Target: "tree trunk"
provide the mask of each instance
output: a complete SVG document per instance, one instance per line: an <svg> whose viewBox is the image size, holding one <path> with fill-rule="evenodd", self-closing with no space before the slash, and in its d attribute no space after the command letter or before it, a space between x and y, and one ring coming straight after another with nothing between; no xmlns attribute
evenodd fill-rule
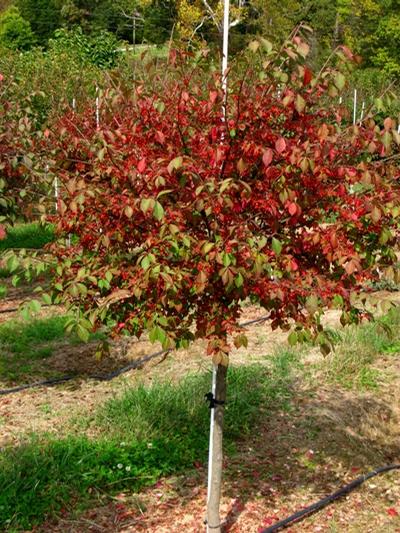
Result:
<svg viewBox="0 0 400 533"><path fill-rule="evenodd" d="M219 511L221 494L223 458L223 433L224 411L224 404L217 404L212 409L212 415L214 418L214 428L212 438L212 463L209 482L209 496L207 504L207 529L208 533L221 533L221 524ZM216 376L215 399L218 402L225 402L226 396L226 383L227 367L222 365L218 365Z"/></svg>

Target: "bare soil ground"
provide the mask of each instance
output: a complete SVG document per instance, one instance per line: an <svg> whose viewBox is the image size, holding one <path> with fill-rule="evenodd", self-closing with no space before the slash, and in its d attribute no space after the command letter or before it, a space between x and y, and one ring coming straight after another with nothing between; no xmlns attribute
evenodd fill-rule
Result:
<svg viewBox="0 0 400 533"><path fill-rule="evenodd" d="M235 533L257 532L342 486L359 475L384 464L400 462L400 360L398 355L382 356L376 364L384 377L376 390L365 392L347 390L323 383L317 374L308 373L320 356L315 352L305 360L305 368L292 383L293 395L288 409L270 415L267 404L260 413L260 424L252 439L240 443L237 455L226 462L222 509L225 531ZM211 366L200 341L189 349L170 354L164 359L157 359L112 381L102 382L85 379L86 374L107 372L157 350L155 346L144 340L114 344L109 358L99 362L93 357L97 344L71 346L61 343L45 364L57 373L79 372L81 376L67 384L48 388L31 389L12 395L0 396L0 446L20 443L30 431L49 431L61 436L76 427L71 422L75 417L90 413L108 398L116 395L127 386L159 379L178 379L189 372L206 370ZM91 510L81 513L68 510L54 522L49 522L35 532L104 532L195 533L204 531L203 520L206 496L206 465L197 464L193 471L183 476L160 480L157 485L137 494L121 494L114 498L102 494ZM372 479L359 489L316 515L288 529L294 532L400 533L400 471L395 471ZM265 324L251 326L248 331L249 347L232 352L232 363L268 362L268 356L280 345L286 343L287 333L273 331ZM264 315L260 309L249 305L243 309L243 321ZM332 311L327 318L328 324L336 328L339 315ZM12 307L28 296L17 292L13 293ZM15 314L0 314L0 320L13 318ZM9 385L0 382L0 390ZM45 314L55 311L46 309Z"/></svg>

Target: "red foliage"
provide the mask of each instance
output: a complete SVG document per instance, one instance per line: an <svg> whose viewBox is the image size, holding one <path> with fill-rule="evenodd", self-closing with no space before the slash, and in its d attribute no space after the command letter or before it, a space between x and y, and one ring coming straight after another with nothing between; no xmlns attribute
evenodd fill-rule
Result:
<svg viewBox="0 0 400 533"><path fill-rule="evenodd" d="M198 67L187 75L167 76L159 87L137 85L128 98L122 92L106 99L99 132L96 128L93 110L65 118L53 136L58 152L58 174L66 188L59 223L59 232L76 234L80 239L72 248L57 247L56 252L64 261L57 286L67 299L80 306L93 324L108 320L137 335L147 328L151 338L169 346L191 340L196 336L209 338L210 352L227 352L226 334L236 330L242 300L250 298L260 303L270 314L273 327L286 326L292 318L299 325L318 324L318 309L335 304L345 308L344 321L358 316L350 303L351 291L359 291L364 281L373 276L378 262L389 263L393 260L394 224L400 209L398 170L383 160L399 137L392 126L381 131L370 116L359 126L349 125L345 109L325 105L328 92L332 93L334 74L324 73L317 78L298 62L295 46L288 60L267 61L263 68L249 67L242 79L232 82L227 107L227 121L223 121L220 79L212 76L205 85ZM299 329L294 340L304 338ZM238 344L246 341L241 334Z"/></svg>

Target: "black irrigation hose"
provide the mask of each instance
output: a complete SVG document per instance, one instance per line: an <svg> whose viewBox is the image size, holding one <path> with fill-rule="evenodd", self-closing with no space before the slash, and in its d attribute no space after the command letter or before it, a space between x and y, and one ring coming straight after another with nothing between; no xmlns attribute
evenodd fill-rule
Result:
<svg viewBox="0 0 400 533"><path fill-rule="evenodd" d="M336 500L343 497L369 479L377 475L396 469L400 469L400 464L391 464L393 465L388 465L378 468L367 474L362 475L340 489L305 508L261 531L261 533L273 533L286 528L317 512Z"/></svg>
<svg viewBox="0 0 400 533"><path fill-rule="evenodd" d="M128 365L107 374L101 375L94 374L86 376L87 379L92 379L100 381L109 381L127 372L127 371L135 369L141 366L145 363L157 357L166 355L172 351L171 349L167 350L163 350L156 352L134 361ZM46 386L52 386L72 380L79 376L71 375L36 382L7 389L0 390L0 396L6 395L37 387ZM269 318L265 316L240 324L241 327L246 327L250 325L266 321Z"/></svg>
<svg viewBox="0 0 400 533"><path fill-rule="evenodd" d="M171 350L162 350L149 355L140 359L134 361L128 365L122 368L104 375L98 375L94 374L86 376L87 379L92 379L100 381L109 381L122 374L132 369L136 369L152 359L159 356L168 354ZM14 393L33 388L44 386L52 386L73 380L77 378L77 375L72 375L68 376L64 376L59 378L53 378L7 389L0 390L0 396Z"/></svg>

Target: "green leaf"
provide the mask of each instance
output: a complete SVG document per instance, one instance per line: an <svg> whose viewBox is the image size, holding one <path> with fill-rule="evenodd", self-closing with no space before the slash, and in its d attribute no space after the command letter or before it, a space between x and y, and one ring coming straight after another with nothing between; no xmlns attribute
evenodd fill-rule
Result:
<svg viewBox="0 0 400 533"><path fill-rule="evenodd" d="M223 264L225 267L229 267L230 266L232 262L231 259L230 254L229 254L225 252L222 254L222 258Z"/></svg>
<svg viewBox="0 0 400 533"><path fill-rule="evenodd" d="M177 170L182 167L183 163L183 158L180 156L179 156L170 161L170 162L167 168L169 174L172 174L174 170Z"/></svg>
<svg viewBox="0 0 400 533"><path fill-rule="evenodd" d="M149 338L152 343L158 341L162 344L164 343L167 337L165 332L161 327L157 325L150 330L149 334Z"/></svg>
<svg viewBox="0 0 400 533"><path fill-rule="evenodd" d="M273 46L271 42L268 40L264 38L260 38L261 44L264 49L268 54L273 50Z"/></svg>
<svg viewBox="0 0 400 533"><path fill-rule="evenodd" d="M32 300L29 305L31 310L35 313L38 313L41 309L41 303L37 300Z"/></svg>
<svg viewBox="0 0 400 533"><path fill-rule="evenodd" d="M143 213L145 213L151 208L154 206L154 199L150 198L143 198L140 203L140 208Z"/></svg>
<svg viewBox="0 0 400 533"><path fill-rule="evenodd" d="M340 92L345 87L346 79L344 75L342 73L338 72L334 78L334 81L335 85L339 90Z"/></svg>
<svg viewBox="0 0 400 533"><path fill-rule="evenodd" d="M160 221L161 220L164 218L164 209L160 202L156 201L154 207L153 211L153 215L156 219Z"/></svg>
<svg viewBox="0 0 400 533"><path fill-rule="evenodd" d="M80 323L77 326L77 334L80 339L84 342L88 342L90 334L88 330Z"/></svg>
<svg viewBox="0 0 400 533"><path fill-rule="evenodd" d="M282 248L282 244L278 239L274 238L272 238L272 246L271 244L272 249L277 256L278 256L281 254Z"/></svg>
<svg viewBox="0 0 400 533"><path fill-rule="evenodd" d="M203 246L202 249L202 253L205 255L207 255L212 249L215 245L215 244L210 242L206 242Z"/></svg>
<svg viewBox="0 0 400 533"><path fill-rule="evenodd" d="M11 273L18 269L19 265L19 262L16 256L14 255L13 255L8 259L7 263L7 267L10 272Z"/></svg>
<svg viewBox="0 0 400 533"><path fill-rule="evenodd" d="M99 160L99 161L103 161L106 150L106 148L104 147L102 148L98 151L97 156Z"/></svg>
<svg viewBox="0 0 400 533"><path fill-rule="evenodd" d="M308 312L312 315L314 314L318 311L319 305L318 297L316 295L312 295L307 298L305 306Z"/></svg>
<svg viewBox="0 0 400 533"><path fill-rule="evenodd" d="M51 305L52 304L52 300L50 295L48 293L44 293L43 295L42 293L42 298L43 302L47 305Z"/></svg>
<svg viewBox="0 0 400 533"><path fill-rule="evenodd" d="M239 272L236 277L234 281L236 287L239 288L244 285L243 284L244 280L242 274Z"/></svg>
<svg viewBox="0 0 400 533"><path fill-rule="evenodd" d="M149 268L150 264L150 260L148 256L146 254L141 261L141 267L145 270L147 270Z"/></svg>
<svg viewBox="0 0 400 533"><path fill-rule="evenodd" d="M295 102L295 108L298 113L302 113L304 111L306 104L305 100L304 99L300 94L297 94Z"/></svg>

